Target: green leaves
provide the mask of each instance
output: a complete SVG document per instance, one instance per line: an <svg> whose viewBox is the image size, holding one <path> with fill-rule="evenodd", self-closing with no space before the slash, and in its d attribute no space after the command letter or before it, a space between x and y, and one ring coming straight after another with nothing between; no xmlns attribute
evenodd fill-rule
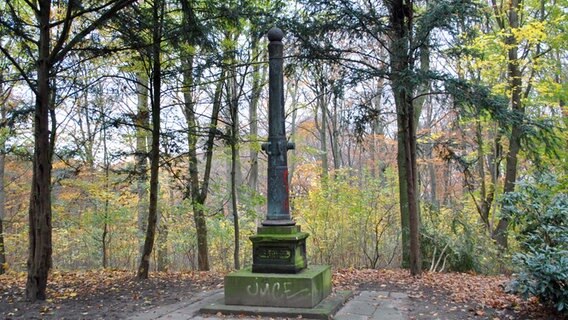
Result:
<svg viewBox="0 0 568 320"><path fill-rule="evenodd" d="M520 266L521 271L514 281L510 284L510 290L524 297L537 296L543 303L553 305L561 312L568 313L568 195L551 173L540 173L535 177L519 183L517 192L506 194L502 201L503 205L503 214L507 215L519 230L518 240L520 241L522 252L514 255L513 260L514 265Z"/></svg>

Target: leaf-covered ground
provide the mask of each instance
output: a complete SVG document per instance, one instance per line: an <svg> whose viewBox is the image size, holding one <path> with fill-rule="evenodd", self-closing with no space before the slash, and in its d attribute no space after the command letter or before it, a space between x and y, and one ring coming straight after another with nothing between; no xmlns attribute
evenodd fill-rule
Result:
<svg viewBox="0 0 568 320"><path fill-rule="evenodd" d="M24 301L25 274L11 273L0 276L0 318L5 319L117 319L161 305L165 305L188 299L197 293L222 287L223 274L210 272L153 273L148 281L136 281L133 272L111 270L101 271L69 272L53 272L50 278L47 302L31 304ZM410 296L411 304L408 311L412 319L560 319L559 315L552 314L535 300L524 301L515 296L507 294L503 290L508 278L503 276L486 276L458 273L427 273L419 278L411 278L406 270L368 270L342 269L334 272L334 289L392 291L406 292Z"/></svg>
<svg viewBox="0 0 568 320"><path fill-rule="evenodd" d="M462 273L425 273L419 278L412 278L407 270L369 270L344 269L334 272L334 286L360 290L368 289L388 291L398 291L405 292L409 295L411 303L409 312L412 319L489 319L493 320L504 319L562 319L561 315L556 314L542 305L535 298L526 301L504 291L510 279L505 276L487 276Z"/></svg>

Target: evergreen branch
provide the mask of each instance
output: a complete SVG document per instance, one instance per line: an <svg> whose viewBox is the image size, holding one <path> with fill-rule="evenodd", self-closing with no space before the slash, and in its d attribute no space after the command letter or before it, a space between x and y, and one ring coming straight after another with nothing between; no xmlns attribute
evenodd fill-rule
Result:
<svg viewBox="0 0 568 320"><path fill-rule="evenodd" d="M134 0L117 0L115 4L109 9L105 12L97 19L87 27L77 34L64 46L58 51L60 52L53 51L50 57L50 62L54 63L63 59L69 51L75 47L79 42L83 41L86 36L98 27L103 24L113 16L117 12L127 6L136 1Z"/></svg>
<svg viewBox="0 0 568 320"><path fill-rule="evenodd" d="M24 69L22 67L12 55L2 46L0 46L0 50L4 55L18 71L21 75L32 91L37 95L38 93L34 83L28 76Z"/></svg>

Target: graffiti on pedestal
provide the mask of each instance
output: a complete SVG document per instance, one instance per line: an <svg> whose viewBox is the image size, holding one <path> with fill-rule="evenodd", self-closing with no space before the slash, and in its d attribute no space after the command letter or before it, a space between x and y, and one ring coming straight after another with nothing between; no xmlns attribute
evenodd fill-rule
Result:
<svg viewBox="0 0 568 320"><path fill-rule="evenodd" d="M291 282L282 282L284 283L276 282L272 283L266 282L262 283L256 282L255 283L247 286L247 292L250 296L257 297L270 297L274 299L283 299L290 300L308 293L311 291L307 288L305 288L295 291L291 288L292 284Z"/></svg>

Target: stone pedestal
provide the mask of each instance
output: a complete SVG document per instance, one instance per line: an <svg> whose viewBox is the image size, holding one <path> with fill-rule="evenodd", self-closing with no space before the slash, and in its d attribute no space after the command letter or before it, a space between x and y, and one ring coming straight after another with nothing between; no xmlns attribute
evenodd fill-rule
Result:
<svg viewBox="0 0 568 320"><path fill-rule="evenodd" d="M264 226L258 228L257 235L249 237L253 244L253 259L252 272L265 273L297 273L307 267L306 248L306 239L309 234L300 231L300 226Z"/></svg>
<svg viewBox="0 0 568 320"><path fill-rule="evenodd" d="M250 268L241 270L228 274L224 280L225 305L266 306L275 307L304 308L312 308L317 305L331 293L332 286L331 281L331 271L329 266L311 266L295 274L257 273L253 273Z"/></svg>

